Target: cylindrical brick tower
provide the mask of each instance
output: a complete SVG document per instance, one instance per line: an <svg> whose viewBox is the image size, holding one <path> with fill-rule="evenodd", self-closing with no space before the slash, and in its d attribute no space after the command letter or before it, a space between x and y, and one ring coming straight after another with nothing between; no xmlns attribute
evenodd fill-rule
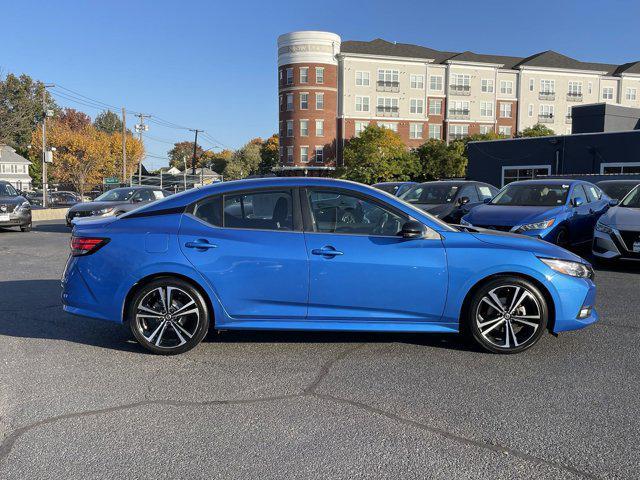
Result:
<svg viewBox="0 0 640 480"><path fill-rule="evenodd" d="M338 76L336 55L340 52L341 38L333 33L317 31L297 31L278 36L278 83L279 95L280 173L288 175L327 175L336 167L336 144Z"/></svg>

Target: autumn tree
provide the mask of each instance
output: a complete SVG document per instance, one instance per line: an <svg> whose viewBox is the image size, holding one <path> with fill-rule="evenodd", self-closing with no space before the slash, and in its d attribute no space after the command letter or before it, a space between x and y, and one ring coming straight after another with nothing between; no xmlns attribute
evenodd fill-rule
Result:
<svg viewBox="0 0 640 480"><path fill-rule="evenodd" d="M338 173L339 177L368 184L394 180L401 181L413 179L417 172L417 159L406 147L398 134L387 128L369 125L359 136L351 139L343 150L344 166Z"/></svg>
<svg viewBox="0 0 640 480"><path fill-rule="evenodd" d="M262 141L258 145L255 141L251 141L235 152L228 162L224 171L225 180L231 180L244 178L250 175L258 174L261 161L261 157L260 153Z"/></svg>
<svg viewBox="0 0 640 480"><path fill-rule="evenodd" d="M97 130L105 132L109 134L117 133L121 133L123 125L122 121L118 115L110 110L102 111L94 120L94 125Z"/></svg>
<svg viewBox="0 0 640 480"><path fill-rule="evenodd" d="M188 141L184 141L175 143L172 149L168 151L169 163L170 166L183 170L186 161L187 168L191 168L193 155L194 142ZM205 150L198 144L196 151L196 159L200 158Z"/></svg>
<svg viewBox="0 0 640 480"><path fill-rule="evenodd" d="M91 118L85 113L72 108L65 108L64 107L57 118L58 123L65 125L72 130L76 131L81 130L87 126L91 125Z"/></svg>
<svg viewBox="0 0 640 480"><path fill-rule="evenodd" d="M260 147L260 151L261 161L258 170L261 175L271 174L279 159L279 138L278 134L274 134L263 142Z"/></svg>
<svg viewBox="0 0 640 480"><path fill-rule="evenodd" d="M214 152L210 150L204 151L202 155L198 159L197 165L201 167L205 167L209 168L217 173L222 173L225 169L227 164L233 155L233 151L226 149L219 152Z"/></svg>

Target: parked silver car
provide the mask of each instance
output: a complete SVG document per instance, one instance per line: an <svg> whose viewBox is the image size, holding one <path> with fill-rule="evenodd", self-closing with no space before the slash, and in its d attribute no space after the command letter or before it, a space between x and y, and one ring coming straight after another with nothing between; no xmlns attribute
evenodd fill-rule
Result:
<svg viewBox="0 0 640 480"><path fill-rule="evenodd" d="M0 181L0 227L6 227L19 226L21 231L26 232L30 231L32 227L31 205L24 197L20 195L10 183L4 181Z"/></svg>
<svg viewBox="0 0 640 480"><path fill-rule="evenodd" d="M598 221L595 228L592 250L594 256L604 260L622 259L627 260L640 260L640 185L638 185L625 196L618 206L609 209Z"/></svg>

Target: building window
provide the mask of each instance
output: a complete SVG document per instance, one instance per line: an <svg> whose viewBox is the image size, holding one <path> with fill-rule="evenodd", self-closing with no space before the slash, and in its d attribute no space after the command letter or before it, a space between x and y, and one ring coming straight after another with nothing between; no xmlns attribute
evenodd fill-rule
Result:
<svg viewBox="0 0 640 480"><path fill-rule="evenodd" d="M604 87L602 93L602 95L603 99L608 100L612 100L613 98L613 91L614 91L613 87Z"/></svg>
<svg viewBox="0 0 640 480"><path fill-rule="evenodd" d="M414 89L424 89L424 75L410 75L410 87Z"/></svg>
<svg viewBox="0 0 640 480"><path fill-rule="evenodd" d="M588 82L588 89L587 87L588 94L592 94L593 87L593 83L592 82Z"/></svg>
<svg viewBox="0 0 640 480"><path fill-rule="evenodd" d="M554 80L550 80L542 79L540 82L540 94L543 95L551 95L555 94L555 82Z"/></svg>
<svg viewBox="0 0 640 480"><path fill-rule="evenodd" d="M279 95L279 109L280 111L284 111L285 106L284 103L284 99L283 95Z"/></svg>
<svg viewBox="0 0 640 480"><path fill-rule="evenodd" d="M529 80L529 91L531 91L533 92L535 88L535 78L534 80L533 78Z"/></svg>
<svg viewBox="0 0 640 480"><path fill-rule="evenodd" d="M288 93L286 96L286 110L289 111L293 111L293 95L292 93Z"/></svg>
<svg viewBox="0 0 640 480"><path fill-rule="evenodd" d="M533 117L534 113L534 106L533 104L529 104L528 107L528 115L529 117Z"/></svg>
<svg viewBox="0 0 640 480"><path fill-rule="evenodd" d="M293 137L293 120L287 120L286 123L286 136L289 137Z"/></svg>
<svg viewBox="0 0 640 480"><path fill-rule="evenodd" d="M539 176L550 175L551 169L549 165L536 165L532 166L504 166L502 169L502 184L503 186L514 181L532 179L539 177Z"/></svg>
<svg viewBox="0 0 640 480"><path fill-rule="evenodd" d="M512 130L510 126L499 126L499 134L505 136L511 136L511 132Z"/></svg>
<svg viewBox="0 0 640 480"><path fill-rule="evenodd" d="M504 80L500 82L500 93L503 94L508 95L512 95L513 93L513 81L504 81Z"/></svg>
<svg viewBox="0 0 640 480"><path fill-rule="evenodd" d="M410 113L415 114L422 114L424 111L424 100L422 99L410 99Z"/></svg>
<svg viewBox="0 0 640 480"><path fill-rule="evenodd" d="M430 124L429 127L429 138L432 139L436 139L440 140L442 138L441 133L441 125L439 124Z"/></svg>
<svg viewBox="0 0 640 480"><path fill-rule="evenodd" d="M300 149L300 159L301 163L308 163L309 161L309 147L307 146L301 146Z"/></svg>
<svg viewBox="0 0 640 480"><path fill-rule="evenodd" d="M378 69L378 86L393 87L399 87L399 70L382 69Z"/></svg>
<svg viewBox="0 0 640 480"><path fill-rule="evenodd" d="M293 163L293 148L292 146L288 146L287 149L287 162L289 163Z"/></svg>
<svg viewBox="0 0 640 480"><path fill-rule="evenodd" d="M493 102L481 102L480 111L480 115L483 117L493 117L494 113L493 106L494 106Z"/></svg>
<svg viewBox="0 0 640 480"><path fill-rule="evenodd" d="M468 125L452 124L449 128L449 139L451 140L462 139L468 136Z"/></svg>
<svg viewBox="0 0 640 480"><path fill-rule="evenodd" d="M368 126L368 122L356 121L355 124L355 136L358 137L359 137L363 130Z"/></svg>
<svg viewBox="0 0 640 480"><path fill-rule="evenodd" d="M316 120L315 123L316 132L316 136L320 137L324 136L324 120Z"/></svg>
<svg viewBox="0 0 640 480"><path fill-rule="evenodd" d="M307 110L308 108L308 93L300 93L300 109L303 110Z"/></svg>
<svg viewBox="0 0 640 480"><path fill-rule="evenodd" d="M470 101L450 101L449 104L449 116L466 116L470 113L469 109Z"/></svg>
<svg viewBox="0 0 640 480"><path fill-rule="evenodd" d="M300 83L308 83L308 67L300 67Z"/></svg>
<svg viewBox="0 0 640 480"><path fill-rule="evenodd" d="M383 97L377 97L377 107L376 111L377 115L397 116L399 109L399 98Z"/></svg>
<svg viewBox="0 0 640 480"><path fill-rule="evenodd" d="M378 122L378 126L382 128L386 128L393 131L397 133L398 129L398 125L397 122Z"/></svg>
<svg viewBox="0 0 640 480"><path fill-rule="evenodd" d="M601 163L600 170L601 174L640 174L640 162L630 162L628 163Z"/></svg>
<svg viewBox="0 0 640 480"><path fill-rule="evenodd" d="M582 97L582 82L572 81L571 80L568 84L568 96L571 97Z"/></svg>
<svg viewBox="0 0 640 480"><path fill-rule="evenodd" d="M429 102L429 114L432 115L441 115L442 113L442 100L438 99L430 99Z"/></svg>
<svg viewBox="0 0 640 480"><path fill-rule="evenodd" d="M489 125L480 125L480 134L486 135L487 134L493 131L493 126Z"/></svg>
<svg viewBox="0 0 640 480"><path fill-rule="evenodd" d="M430 90L435 91L442 91L443 89L443 77L438 75L434 75L430 76Z"/></svg>
<svg viewBox="0 0 640 480"><path fill-rule="evenodd" d="M503 118L511 118L512 114L512 104L510 103L500 103L500 117Z"/></svg>
<svg viewBox="0 0 640 480"><path fill-rule="evenodd" d="M470 92L470 75L464 74L451 74L451 81L450 90L454 92Z"/></svg>
<svg viewBox="0 0 640 480"><path fill-rule="evenodd" d="M317 92L316 95L316 110L323 110L324 108L324 93L321 93Z"/></svg>
<svg viewBox="0 0 640 480"><path fill-rule="evenodd" d="M323 154L324 149L323 146L317 146L316 145L314 154L316 163L321 163L324 161Z"/></svg>
<svg viewBox="0 0 640 480"><path fill-rule="evenodd" d="M549 123L553 123L554 113L554 105L546 104L542 104L540 105L539 114L539 120L545 122Z"/></svg>
<svg viewBox="0 0 640 480"><path fill-rule="evenodd" d="M421 123L411 123L410 126L410 139L422 139L423 135L423 124Z"/></svg>
<svg viewBox="0 0 640 480"><path fill-rule="evenodd" d="M315 68L316 82L318 84L323 84L324 82L324 67L317 67Z"/></svg>
<svg viewBox="0 0 640 480"><path fill-rule="evenodd" d="M494 80L492 79L481 79L481 91L484 93L493 93L494 91Z"/></svg>
<svg viewBox="0 0 640 480"><path fill-rule="evenodd" d="M368 96L356 96L355 102L355 108L356 112L369 112L370 110L369 106L370 100Z"/></svg>
<svg viewBox="0 0 640 480"><path fill-rule="evenodd" d="M283 83L284 75L284 70L280 69L279 72L279 83L281 84Z"/></svg>
<svg viewBox="0 0 640 480"><path fill-rule="evenodd" d="M300 120L300 136L304 137L308 136L308 120Z"/></svg>
<svg viewBox="0 0 640 480"><path fill-rule="evenodd" d="M633 101L635 101L637 97L637 89L633 88L627 88L626 91L625 96L626 100Z"/></svg>
<svg viewBox="0 0 640 480"><path fill-rule="evenodd" d="M370 84L370 72L366 71L356 71L356 86L369 86Z"/></svg>
<svg viewBox="0 0 640 480"><path fill-rule="evenodd" d="M289 85L293 84L293 68L287 68L286 71L286 81L287 85Z"/></svg>
<svg viewBox="0 0 640 480"><path fill-rule="evenodd" d="M284 147L280 146L278 150L279 150L279 158L282 162L284 155Z"/></svg>

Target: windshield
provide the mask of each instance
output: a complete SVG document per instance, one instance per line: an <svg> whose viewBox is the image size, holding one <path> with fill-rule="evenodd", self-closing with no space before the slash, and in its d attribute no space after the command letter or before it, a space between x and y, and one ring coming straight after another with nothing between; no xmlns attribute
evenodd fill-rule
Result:
<svg viewBox="0 0 640 480"><path fill-rule="evenodd" d="M622 201L620 205L624 207L633 208L640 208L640 185L634 188Z"/></svg>
<svg viewBox="0 0 640 480"><path fill-rule="evenodd" d="M376 185L376 188L391 194L395 194L398 188L398 184L378 184L380 185Z"/></svg>
<svg viewBox="0 0 640 480"><path fill-rule="evenodd" d="M97 202L101 201L108 202L123 201L121 202L127 201L132 197L136 190L134 189L116 189L105 192L94 200Z"/></svg>
<svg viewBox="0 0 640 480"><path fill-rule="evenodd" d="M400 197L408 203L429 204L444 204L452 202L459 187L457 185L445 184L421 184L413 187L403 194Z"/></svg>
<svg viewBox="0 0 640 480"><path fill-rule="evenodd" d="M0 183L0 196L16 196L17 192L11 184Z"/></svg>
<svg viewBox="0 0 640 480"><path fill-rule="evenodd" d="M636 186L640 182L636 183L624 183L606 183L598 184L599 187L604 191L606 195L613 199L621 200L630 192L632 188Z"/></svg>
<svg viewBox="0 0 640 480"><path fill-rule="evenodd" d="M518 185L512 184L500 191L497 195L490 203L494 205L519 206L546 206L551 207L565 204L569 190L569 185L555 184L546 185L544 184L522 184Z"/></svg>

